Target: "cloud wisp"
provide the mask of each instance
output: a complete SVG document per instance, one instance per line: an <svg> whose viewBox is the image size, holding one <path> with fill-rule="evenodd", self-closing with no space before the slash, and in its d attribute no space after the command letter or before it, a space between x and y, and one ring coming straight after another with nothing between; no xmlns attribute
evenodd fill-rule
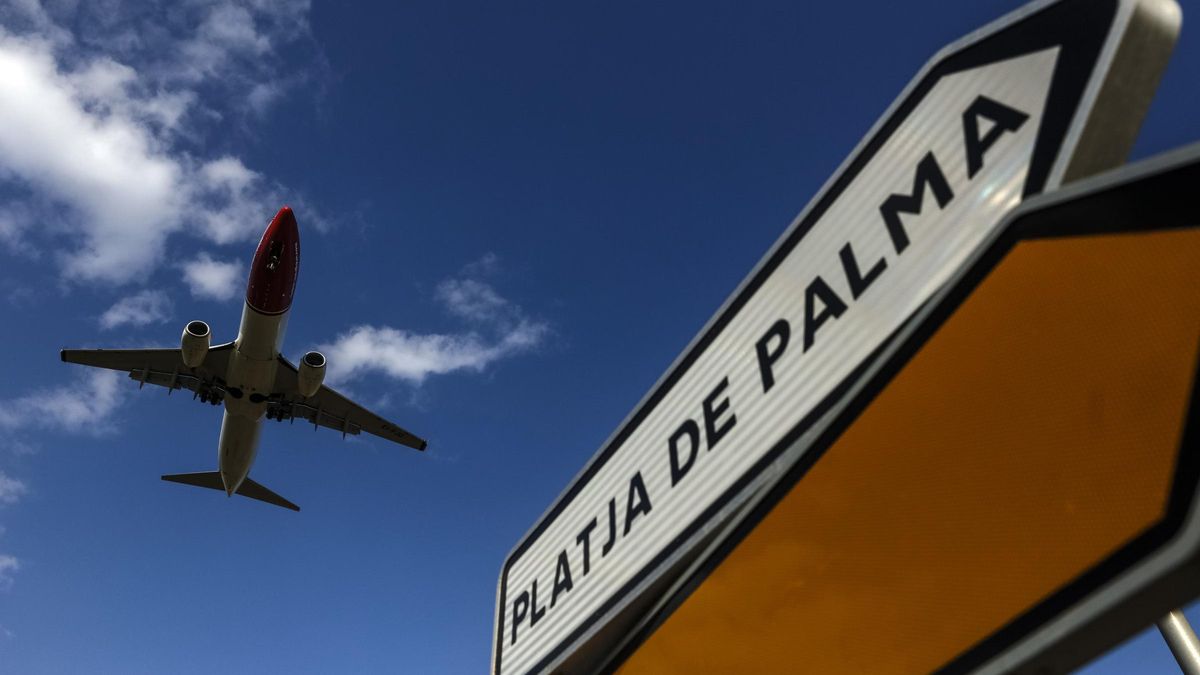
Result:
<svg viewBox="0 0 1200 675"><path fill-rule="evenodd" d="M100 435L113 429L112 415L117 409L124 397L120 375L113 371L93 371L79 378L76 384L44 389L22 396L0 401L0 429L6 436L0 447L20 453L30 452L30 445L20 438L25 431L56 431L90 435ZM13 505L29 491L25 483L0 471L0 505ZM0 553L0 591L7 591L13 586L15 576L21 567L20 560L12 554Z"/></svg>
<svg viewBox="0 0 1200 675"><path fill-rule="evenodd" d="M28 490L23 482L10 477L0 470L0 507L15 504ZM12 587L15 573L20 569L20 562L16 557L10 554L0 553L0 591L5 591ZM8 634L7 630L0 626L0 632ZM3 527L0 527L0 534L3 534Z"/></svg>
<svg viewBox="0 0 1200 675"><path fill-rule="evenodd" d="M14 574L20 569L20 564L17 558L8 554L0 554L0 591L7 591L12 587Z"/></svg>
<svg viewBox="0 0 1200 675"><path fill-rule="evenodd" d="M462 371L481 372L496 361L533 350L541 345L549 331L549 325L544 321L527 317L521 307L500 295L488 282L472 277L485 267L493 274L498 263L495 255L489 253L480 261L464 268L464 276L445 280L437 286L434 296L448 313L469 323L472 329L459 333L422 334L386 326L359 325L341 334L334 341L317 347L327 355L330 383L344 383L369 373L379 373L417 386L430 376Z"/></svg>
<svg viewBox="0 0 1200 675"><path fill-rule="evenodd" d="M419 334L389 327L359 326L339 336L333 343L319 347L328 357L329 380L336 383L347 381L370 372L377 372L415 384L420 384L429 376L461 371L480 372L495 361L537 347L547 330L543 323L523 321L496 341L490 341L475 333L457 334Z"/></svg>
<svg viewBox="0 0 1200 675"><path fill-rule="evenodd" d="M106 370L92 370L83 374L75 383L40 390L18 397L0 401L0 430L11 433L34 430L59 431L89 435L100 435L113 430L112 416L124 399L125 391L120 373Z"/></svg>
<svg viewBox="0 0 1200 675"><path fill-rule="evenodd" d="M197 258L182 265L183 277L194 297L222 301L229 300L237 294L240 282L244 281L241 262L235 261L220 261L213 259L208 253L201 253Z"/></svg>
<svg viewBox="0 0 1200 675"><path fill-rule="evenodd" d="M27 491L26 485L21 481L11 478L2 471L0 471L0 504L9 505L16 503Z"/></svg>
<svg viewBox="0 0 1200 675"><path fill-rule="evenodd" d="M111 330L121 326L131 326L138 327L166 321L171 317L172 307L171 300L164 291L148 289L119 300L99 317L100 327L105 330Z"/></svg>
<svg viewBox="0 0 1200 675"><path fill-rule="evenodd" d="M478 280L477 279L447 279L437 286L435 296L449 312L459 317L473 322L484 323L499 320L511 307L510 303L502 297L488 284Z"/></svg>

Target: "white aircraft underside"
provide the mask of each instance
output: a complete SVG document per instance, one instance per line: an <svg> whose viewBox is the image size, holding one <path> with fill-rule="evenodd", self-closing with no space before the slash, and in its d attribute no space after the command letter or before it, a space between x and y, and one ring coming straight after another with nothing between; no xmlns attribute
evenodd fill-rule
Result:
<svg viewBox="0 0 1200 675"><path fill-rule="evenodd" d="M282 421L298 418L348 434L368 433L422 451L427 442L360 406L322 384L326 358L316 351L305 354L298 369L280 354L299 266L299 242L297 224L290 208L283 207L268 226L253 259L239 333L235 341L209 348L211 331L206 323L194 320L185 326L180 349L90 350L61 350L62 361L128 372L142 386L149 384L192 391L196 400L225 406L218 447L218 472L163 475L163 480L222 490L299 511L299 507L247 477L255 459L264 418Z"/></svg>

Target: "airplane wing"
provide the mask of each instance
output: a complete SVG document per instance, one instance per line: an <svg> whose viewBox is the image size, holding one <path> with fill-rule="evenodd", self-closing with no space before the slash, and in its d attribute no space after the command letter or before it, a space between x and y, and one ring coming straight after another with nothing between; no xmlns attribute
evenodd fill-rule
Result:
<svg viewBox="0 0 1200 675"><path fill-rule="evenodd" d="M297 384L298 368L280 355L276 378L276 393L272 395L267 418L279 420L298 418L303 419L317 426L323 426L348 434L356 435L364 431L389 441L422 451L426 449L426 441L355 403L324 384L314 396L307 398L300 395Z"/></svg>
<svg viewBox="0 0 1200 675"><path fill-rule="evenodd" d="M208 352L201 366L194 369L183 365L180 349L65 349L60 352L61 361L95 367L127 372L131 378L139 382L139 387L150 384L166 387L171 391L178 389L189 389L197 394L224 393L225 377L234 343L230 342L212 347Z"/></svg>

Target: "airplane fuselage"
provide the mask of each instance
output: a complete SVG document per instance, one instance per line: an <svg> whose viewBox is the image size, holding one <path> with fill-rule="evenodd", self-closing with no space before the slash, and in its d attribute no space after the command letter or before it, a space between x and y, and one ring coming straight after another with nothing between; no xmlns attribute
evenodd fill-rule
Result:
<svg viewBox="0 0 1200 675"><path fill-rule="evenodd" d="M252 262L246 297L238 335L225 378L224 412L218 448L218 467L227 495L236 492L248 475L255 459L264 415L275 386L279 357L295 286L299 262L298 230L291 210L285 207L276 216L265 231Z"/></svg>

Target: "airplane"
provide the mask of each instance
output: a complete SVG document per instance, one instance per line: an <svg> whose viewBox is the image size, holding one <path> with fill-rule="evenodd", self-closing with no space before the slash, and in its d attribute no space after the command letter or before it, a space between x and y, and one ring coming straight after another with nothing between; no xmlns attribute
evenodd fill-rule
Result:
<svg viewBox="0 0 1200 675"><path fill-rule="evenodd" d="M210 325L198 320L185 324L179 349L63 349L60 353L63 362L127 372L141 387L150 384L166 387L168 395L178 388L193 391L193 400L225 407L218 445L218 471L163 475L162 480L224 491L229 497L236 494L299 512L298 506L247 477L255 459L264 419L279 421L300 419L350 435L367 433L423 452L426 441L355 403L323 384L327 358L317 350L304 353L297 368L280 353L299 270L299 231L292 209L284 205L269 223L253 256L238 337L234 341L211 347Z"/></svg>

